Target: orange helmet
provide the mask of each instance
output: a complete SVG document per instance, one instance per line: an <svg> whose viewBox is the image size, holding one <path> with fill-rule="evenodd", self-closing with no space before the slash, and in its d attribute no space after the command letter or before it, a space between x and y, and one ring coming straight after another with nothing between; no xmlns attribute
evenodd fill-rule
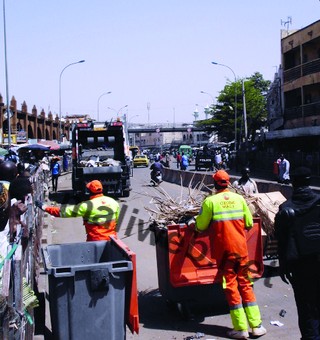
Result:
<svg viewBox="0 0 320 340"><path fill-rule="evenodd" d="M94 180L90 182L89 182L86 186L89 191L94 194L102 193L103 192L103 188L102 183L98 180Z"/></svg>
<svg viewBox="0 0 320 340"><path fill-rule="evenodd" d="M229 184L230 183L230 179L229 175L226 171L222 170L219 170L212 176L214 180L219 186L223 187L227 187Z"/></svg>

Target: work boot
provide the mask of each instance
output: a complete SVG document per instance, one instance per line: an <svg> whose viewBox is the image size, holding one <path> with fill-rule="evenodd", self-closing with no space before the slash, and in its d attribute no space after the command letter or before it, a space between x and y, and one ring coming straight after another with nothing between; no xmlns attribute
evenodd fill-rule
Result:
<svg viewBox="0 0 320 340"><path fill-rule="evenodd" d="M252 328L252 335L256 337L258 337L266 334L267 332L267 331L262 325L261 323L258 327L256 327Z"/></svg>
<svg viewBox="0 0 320 340"><path fill-rule="evenodd" d="M232 330L227 331L227 336L233 339L247 339L249 338L249 334L247 330L236 330L232 329Z"/></svg>

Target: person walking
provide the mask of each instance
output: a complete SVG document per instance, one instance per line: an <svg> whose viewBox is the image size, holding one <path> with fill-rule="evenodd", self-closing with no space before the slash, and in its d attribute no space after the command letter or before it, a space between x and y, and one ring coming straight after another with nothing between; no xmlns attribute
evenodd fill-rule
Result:
<svg viewBox="0 0 320 340"><path fill-rule="evenodd" d="M242 175L239 180L234 181L232 185L237 189L241 190L245 195L251 195L257 193L258 193L258 188L256 183L254 180L250 178L249 173L250 175L250 171L249 167L244 167L241 171L241 175Z"/></svg>
<svg viewBox="0 0 320 340"><path fill-rule="evenodd" d="M309 168L305 167L299 167L290 173L293 189L292 196L286 201L279 206L279 210L275 217L275 234L278 241L278 249L280 273L281 279L286 283L292 285L298 313L298 321L299 327L303 340L310 339L320 339L320 232L320 195L314 192L310 187L311 172Z"/></svg>
<svg viewBox="0 0 320 340"><path fill-rule="evenodd" d="M58 163L59 157L54 156L51 161L51 170L52 184L52 188L53 192L57 192L58 184L58 179L60 175L61 171L61 168L59 162Z"/></svg>
<svg viewBox="0 0 320 340"><path fill-rule="evenodd" d="M252 335L256 337L266 334L266 329L262 326L262 322L260 312L252 286L247 268L248 258L248 253L245 230L246 228L250 229L253 225L253 218L245 200L242 195L232 192L227 188L230 183L229 174L224 170L218 170L213 176L216 193L207 197L202 204L200 212L195 221L195 230L201 232L209 228L213 228L213 258L216 260L218 268L218 277L222 277L223 285L227 301L229 305L233 329L228 331L227 334L230 338L237 339L246 339L249 337L248 326L252 329Z"/></svg>
<svg viewBox="0 0 320 340"><path fill-rule="evenodd" d="M180 152L177 152L176 158L177 164L177 169L179 169L181 165L181 157L182 159Z"/></svg>
<svg viewBox="0 0 320 340"><path fill-rule="evenodd" d="M109 240L111 235L117 236L116 227L118 221L120 210L119 205L113 198L103 195L103 187L101 182L97 180L93 180L86 185L86 187L90 193L90 199L75 205L61 205L61 207L53 206L48 206L39 200L35 202L36 206L46 212L53 216L65 218L76 217L83 217L83 223L85 227L87 236L87 241Z"/></svg>
<svg viewBox="0 0 320 340"><path fill-rule="evenodd" d="M279 171L279 175L278 182L281 183L285 184L289 184L290 180L290 174L289 176L290 166L290 162L285 158L283 154L281 154L279 159L277 160Z"/></svg>
<svg viewBox="0 0 320 340"><path fill-rule="evenodd" d="M181 160L181 164L180 166L181 170L187 170L188 166L189 166L189 162L188 157L183 151L182 153Z"/></svg>

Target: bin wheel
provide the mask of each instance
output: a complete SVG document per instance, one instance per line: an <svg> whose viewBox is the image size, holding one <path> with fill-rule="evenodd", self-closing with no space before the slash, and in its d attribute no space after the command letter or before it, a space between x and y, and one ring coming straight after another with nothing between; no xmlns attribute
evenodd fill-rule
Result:
<svg viewBox="0 0 320 340"><path fill-rule="evenodd" d="M194 321L195 319L195 315L193 314L189 305L188 302L178 302L177 305L178 310L181 315L182 316L184 320L189 321Z"/></svg>
<svg viewBox="0 0 320 340"><path fill-rule="evenodd" d="M177 303L171 300L166 300L166 305L169 310L177 310Z"/></svg>

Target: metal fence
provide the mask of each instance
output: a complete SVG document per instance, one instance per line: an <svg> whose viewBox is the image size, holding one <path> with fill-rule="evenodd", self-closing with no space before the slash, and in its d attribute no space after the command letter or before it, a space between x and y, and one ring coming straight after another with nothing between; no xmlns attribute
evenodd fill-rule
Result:
<svg viewBox="0 0 320 340"><path fill-rule="evenodd" d="M2 269L2 282L0 298L0 339L33 339L35 325L34 308L42 308L37 306L39 303L37 294L40 269L40 260L41 242L44 219L44 214L40 209L36 209L34 205L34 200L43 200L45 193L44 187L45 183L44 173L39 167L30 177L33 187L33 195L29 194L26 198L24 202L27 208L26 212L20 217L21 224L17 225L16 237L9 247L9 251L7 255L0 265Z"/></svg>

